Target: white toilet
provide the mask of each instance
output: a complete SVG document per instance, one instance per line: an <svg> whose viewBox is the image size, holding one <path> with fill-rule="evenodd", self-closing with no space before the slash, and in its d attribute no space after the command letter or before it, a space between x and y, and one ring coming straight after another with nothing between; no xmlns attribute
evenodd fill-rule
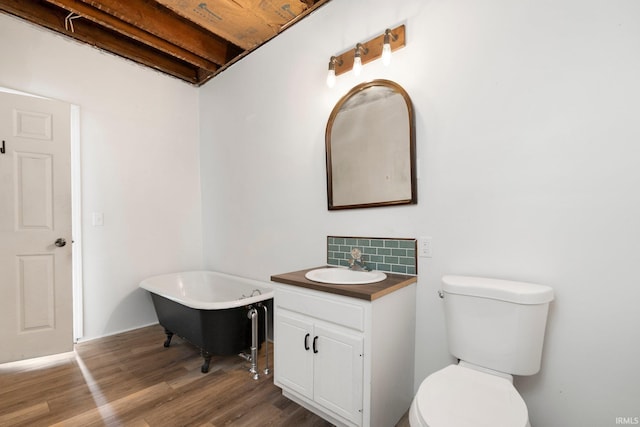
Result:
<svg viewBox="0 0 640 427"><path fill-rule="evenodd" d="M411 427L530 427L526 404L513 385L513 375L533 375L539 371L549 303L553 300L553 289L543 285L475 277L455 276L444 276L442 280L445 318L449 350L460 362L456 365L451 365L428 376L421 384L410 408L409 419Z"/></svg>

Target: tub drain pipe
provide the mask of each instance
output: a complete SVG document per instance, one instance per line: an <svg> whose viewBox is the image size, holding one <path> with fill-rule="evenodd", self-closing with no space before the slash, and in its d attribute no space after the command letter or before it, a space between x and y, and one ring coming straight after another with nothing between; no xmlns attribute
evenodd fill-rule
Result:
<svg viewBox="0 0 640 427"><path fill-rule="evenodd" d="M248 316L251 320L252 337L251 352L251 367L248 371L253 374L253 379L258 381L259 377L257 363L258 336L258 313L256 308L251 308L248 313Z"/></svg>
<svg viewBox="0 0 640 427"><path fill-rule="evenodd" d="M268 320L269 322L268 313L268 309L266 305L266 304L263 305L264 313L265 335L265 365L264 374L267 375L270 373L269 364L269 358L268 335Z"/></svg>

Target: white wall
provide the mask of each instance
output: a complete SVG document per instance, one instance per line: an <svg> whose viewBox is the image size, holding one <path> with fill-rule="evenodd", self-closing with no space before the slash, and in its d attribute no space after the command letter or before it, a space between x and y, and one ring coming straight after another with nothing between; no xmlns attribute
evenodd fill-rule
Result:
<svg viewBox="0 0 640 427"><path fill-rule="evenodd" d="M553 286L557 296L551 308L542 371L534 377L517 379L517 385L529 407L533 426L615 426L615 417L640 416L640 342L636 331L640 321L640 283L637 269L640 264L640 168L636 167L640 153L640 3L634 0L490 1L354 0L334 1L200 88L204 266L266 281L273 274L324 264L326 235L401 237L433 236L434 257L419 262L416 386L428 374L451 362L446 349L441 304L436 295L442 274L471 274L543 283ZM401 84L412 97L416 111L418 154L421 171L418 206L327 212L323 132L332 106L352 85L374 78L389 78ZM395 54L390 69L376 63L366 65L360 78L344 74L332 90L324 84L329 57L401 23L407 24L407 47Z"/></svg>
<svg viewBox="0 0 640 427"><path fill-rule="evenodd" d="M149 296L137 287L140 280L151 275L201 267L202 258L198 131L198 90L177 80L75 42L0 13L0 86L70 102L80 106L81 124L84 303L84 338L93 338L157 322ZM92 227L91 212L104 212L104 227Z"/></svg>
<svg viewBox="0 0 640 427"><path fill-rule="evenodd" d="M91 338L156 321L149 298L136 287L140 279L153 274L200 267L203 253L205 267L263 280L274 274L323 264L326 235L408 237L433 236L434 256L419 263L416 382L449 363L440 302L435 296L443 273L474 274L551 284L557 292L550 314L542 372L516 381L529 407L533 426L615 426L615 417L639 416L640 386L640 347L635 330L640 323L640 285L635 267L640 264L640 194L637 190L640 125L640 4L634 0L499 1L335 0L199 89L0 14L0 85L67 101L81 106L85 304L85 336ZM412 97L416 113L418 153L421 170L419 205L335 212L326 211L324 128L332 106L351 86L373 78L389 78L401 84ZM344 74L332 90L323 84L329 57L402 22L407 25L407 47L395 54L391 68L368 64L359 79ZM91 227L91 212L105 212L105 227ZM200 196L199 157L202 177Z"/></svg>

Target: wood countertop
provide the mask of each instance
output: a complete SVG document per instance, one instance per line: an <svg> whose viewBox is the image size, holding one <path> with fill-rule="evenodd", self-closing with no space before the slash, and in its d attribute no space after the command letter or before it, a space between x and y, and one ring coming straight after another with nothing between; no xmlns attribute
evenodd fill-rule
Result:
<svg viewBox="0 0 640 427"><path fill-rule="evenodd" d="M275 275L271 275L271 280L275 282L341 295L365 300L372 301L418 281L416 276L404 275L385 272L387 276L385 280L375 283L356 285L343 285L327 284L313 281L306 279L305 274L309 271L319 268L325 268L328 266L321 266L298 271Z"/></svg>

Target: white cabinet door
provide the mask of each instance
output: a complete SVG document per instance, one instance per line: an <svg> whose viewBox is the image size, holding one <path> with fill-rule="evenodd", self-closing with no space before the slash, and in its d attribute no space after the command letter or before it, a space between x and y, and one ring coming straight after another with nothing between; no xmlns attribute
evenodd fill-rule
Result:
<svg viewBox="0 0 640 427"><path fill-rule="evenodd" d="M363 395L363 339L361 335L352 334L337 328L321 326L317 324L313 326L315 343L311 344L314 352L314 400L333 412L359 425L362 423Z"/></svg>
<svg viewBox="0 0 640 427"><path fill-rule="evenodd" d="M313 400L313 354L311 348L313 337L313 326L311 322L297 315L278 310L276 315L275 336L275 360L274 373L276 385L287 388Z"/></svg>

